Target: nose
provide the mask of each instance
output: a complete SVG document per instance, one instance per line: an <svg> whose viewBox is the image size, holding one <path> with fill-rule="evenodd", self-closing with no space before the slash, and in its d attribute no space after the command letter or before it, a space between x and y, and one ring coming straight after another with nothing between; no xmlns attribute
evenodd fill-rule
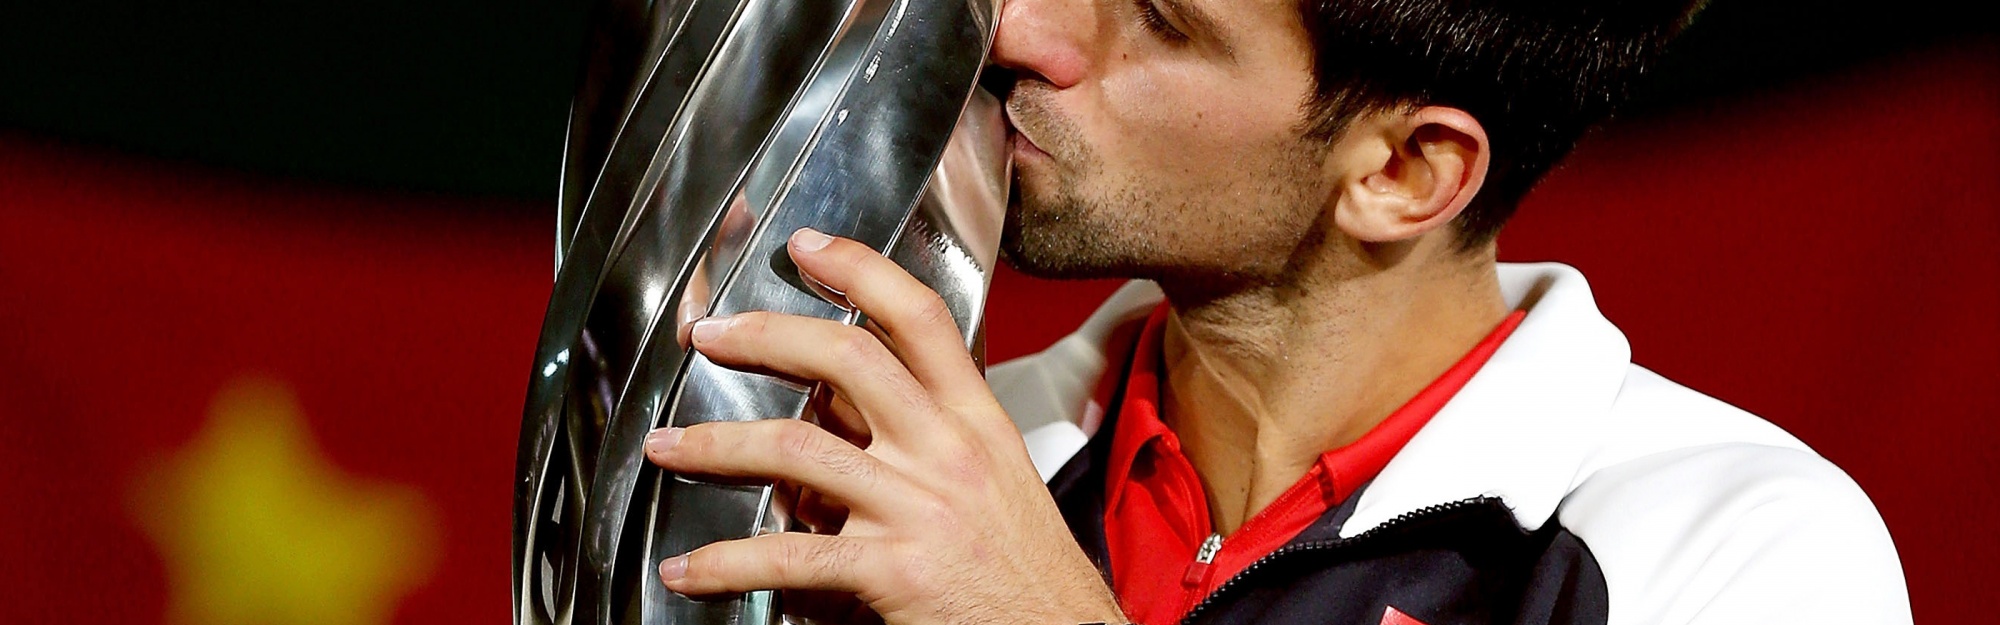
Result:
<svg viewBox="0 0 2000 625"><path fill-rule="evenodd" d="M1082 80L1088 69L1085 47L1086 34L1094 29L1093 0L1006 0L1003 6L999 26L991 52L991 59L994 64L1013 71L1023 78L1032 79L1037 76L1059 89L1074 85Z"/></svg>

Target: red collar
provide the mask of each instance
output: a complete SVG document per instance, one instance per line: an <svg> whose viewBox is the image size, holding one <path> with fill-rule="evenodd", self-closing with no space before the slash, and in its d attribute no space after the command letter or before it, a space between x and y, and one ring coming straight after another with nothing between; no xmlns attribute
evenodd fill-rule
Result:
<svg viewBox="0 0 2000 625"><path fill-rule="evenodd" d="M1389 461L1472 377L1526 315L1522 310L1513 312L1456 364L1354 443L1323 453L1311 470L1270 505L1253 516L1235 534L1223 538L1209 562L1198 562L1200 550L1213 531L1203 486L1181 450L1178 438L1159 417L1160 377L1164 368L1162 343L1169 307L1163 303L1151 313L1138 339L1131 365L1123 377L1123 397L1117 411L1106 476L1105 525L1114 588L1134 623L1173 623L1229 577L1289 540L1378 474Z"/></svg>

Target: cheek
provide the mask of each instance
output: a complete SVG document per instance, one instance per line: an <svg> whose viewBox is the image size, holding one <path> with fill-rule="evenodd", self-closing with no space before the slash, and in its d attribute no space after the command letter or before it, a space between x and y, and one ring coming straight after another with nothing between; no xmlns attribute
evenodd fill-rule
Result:
<svg viewBox="0 0 2000 625"><path fill-rule="evenodd" d="M1261 162L1271 148L1291 140L1294 120L1270 99L1247 94L1240 84L1233 86L1209 84L1201 72L1171 67L1136 69L1106 81L1103 86L1104 135L1096 138L1107 168L1124 169L1135 178L1157 181L1160 186L1185 188L1243 174L1250 168L1269 167Z"/></svg>
<svg viewBox="0 0 2000 625"><path fill-rule="evenodd" d="M1215 72L1156 70L1132 72L1104 83L1101 134L1093 137L1104 175L1086 182L1098 196L1145 225L1146 234L1181 261L1254 273L1278 270L1313 223L1324 190L1315 185L1315 159L1302 149L1298 129L1300 113L1294 96L1253 88L1240 78L1214 77Z"/></svg>

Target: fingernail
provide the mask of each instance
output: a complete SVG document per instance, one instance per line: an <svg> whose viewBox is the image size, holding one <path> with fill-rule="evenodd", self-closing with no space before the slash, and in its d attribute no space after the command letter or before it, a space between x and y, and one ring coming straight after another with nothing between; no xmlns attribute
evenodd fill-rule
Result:
<svg viewBox="0 0 2000 625"><path fill-rule="evenodd" d="M686 554L666 559L660 564L660 572L663 582L672 582L680 579L685 576L688 560Z"/></svg>
<svg viewBox="0 0 2000 625"><path fill-rule="evenodd" d="M802 228L794 233L792 240L795 247L802 252L813 252L824 248L833 241L831 237L811 228Z"/></svg>
<svg viewBox="0 0 2000 625"><path fill-rule="evenodd" d="M681 325L687 325L704 317L706 313L706 297L693 297L685 296L679 304L677 323Z"/></svg>
<svg viewBox="0 0 2000 625"><path fill-rule="evenodd" d="M684 429L677 427L668 427L654 430L647 435L644 445L648 452L654 454L663 454L678 444L684 433Z"/></svg>
<svg viewBox="0 0 2000 625"><path fill-rule="evenodd" d="M730 326L735 319L728 317L712 317L696 321L693 326L692 335L696 342L708 342L719 338Z"/></svg>

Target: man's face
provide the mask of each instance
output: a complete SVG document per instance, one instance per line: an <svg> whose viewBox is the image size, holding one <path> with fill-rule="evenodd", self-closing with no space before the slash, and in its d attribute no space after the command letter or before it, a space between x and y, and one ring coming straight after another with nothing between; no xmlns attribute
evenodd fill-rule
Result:
<svg viewBox="0 0 2000 625"><path fill-rule="evenodd" d="M995 63L1017 71L1019 79L1007 100L1018 183L1002 246L1015 265L1034 274L1073 277L1111 276L1262 282L1280 277L1302 245L1324 229L1317 225L1333 187L1325 172L1325 142L1307 139L1303 105L1311 90L1309 44L1293 0L1007 0L993 54Z"/></svg>

